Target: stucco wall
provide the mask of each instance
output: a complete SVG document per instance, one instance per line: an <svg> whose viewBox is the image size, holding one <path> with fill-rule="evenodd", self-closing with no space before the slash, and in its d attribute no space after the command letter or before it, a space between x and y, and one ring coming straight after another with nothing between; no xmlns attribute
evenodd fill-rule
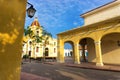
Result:
<svg viewBox="0 0 120 80"><path fill-rule="evenodd" d="M115 4L114 4L110 6L105 8L101 8L92 12L91 13L91 14L84 17L85 21L85 25L93 24L94 23L106 20L112 18L119 16L120 16L119 12L120 10L120 3L118 0L117 2L119 3ZM108 6L108 5L107 4L107 6Z"/></svg>
<svg viewBox="0 0 120 80"><path fill-rule="evenodd" d="M94 41L91 39L88 40L87 38L87 42L88 52L88 62L96 62L96 57L95 48Z"/></svg>
<svg viewBox="0 0 120 80"><path fill-rule="evenodd" d="M24 22L25 18L26 4L26 0L0 0L0 11L1 9L0 14L0 80L20 80L20 70L21 62L22 46L22 42Z"/></svg>
<svg viewBox="0 0 120 80"><path fill-rule="evenodd" d="M117 45L117 40L120 40L120 37L117 36L120 36L120 32L119 34L112 34L108 36L106 36L103 38L102 39L102 44L101 42L102 46L101 49L102 47L102 55L103 61L104 63L115 64L120 64L120 55L119 57L120 53L120 46Z"/></svg>

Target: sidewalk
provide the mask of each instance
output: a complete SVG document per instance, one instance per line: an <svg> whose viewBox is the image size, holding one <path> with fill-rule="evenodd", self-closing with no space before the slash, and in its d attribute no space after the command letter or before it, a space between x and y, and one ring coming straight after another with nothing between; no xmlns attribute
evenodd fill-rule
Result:
<svg viewBox="0 0 120 80"><path fill-rule="evenodd" d="M96 64L95 63L81 63L81 64L70 64L70 63L61 63L61 65L67 66L68 67L84 68L84 69L106 70L106 71L117 71L117 72L120 72L120 65L108 65L108 64L104 64L104 66L96 66ZM57 62L46 62L45 64L50 64L50 65L58 64ZM60 64L60 63L59 64Z"/></svg>
<svg viewBox="0 0 120 80"><path fill-rule="evenodd" d="M39 76L36 75L23 72L21 72L21 80L51 80L51 79Z"/></svg>

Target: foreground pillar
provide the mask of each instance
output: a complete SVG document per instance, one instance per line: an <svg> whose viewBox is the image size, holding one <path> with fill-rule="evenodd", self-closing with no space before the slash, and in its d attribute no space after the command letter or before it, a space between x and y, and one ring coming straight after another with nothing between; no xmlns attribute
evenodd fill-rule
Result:
<svg viewBox="0 0 120 80"><path fill-rule="evenodd" d="M101 41L96 41L95 43L96 55L96 66L103 66L102 56L101 51Z"/></svg>
<svg viewBox="0 0 120 80"><path fill-rule="evenodd" d="M59 36L58 38L58 57L57 62L62 63L64 63L64 44L61 38Z"/></svg>
<svg viewBox="0 0 120 80"><path fill-rule="evenodd" d="M74 61L75 59L74 63L76 64L80 64L80 57L79 50L79 46L76 42L74 45L74 56L75 54L74 59L75 57Z"/></svg>
<svg viewBox="0 0 120 80"><path fill-rule="evenodd" d="M26 4L26 0L0 0L0 11L1 9L0 14L0 80L20 80L20 70L21 62L22 46L22 41L24 26L25 18Z"/></svg>

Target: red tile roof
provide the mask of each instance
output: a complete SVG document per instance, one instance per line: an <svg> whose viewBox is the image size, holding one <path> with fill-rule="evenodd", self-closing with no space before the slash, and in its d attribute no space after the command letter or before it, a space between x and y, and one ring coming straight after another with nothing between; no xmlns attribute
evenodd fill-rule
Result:
<svg viewBox="0 0 120 80"><path fill-rule="evenodd" d="M31 25L32 26L40 26L40 25L37 18L35 18Z"/></svg>

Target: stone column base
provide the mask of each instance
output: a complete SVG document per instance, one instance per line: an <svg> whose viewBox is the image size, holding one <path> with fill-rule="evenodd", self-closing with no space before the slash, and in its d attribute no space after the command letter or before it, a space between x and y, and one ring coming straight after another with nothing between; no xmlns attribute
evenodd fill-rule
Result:
<svg viewBox="0 0 120 80"><path fill-rule="evenodd" d="M58 63L64 63L64 61L57 60Z"/></svg>
<svg viewBox="0 0 120 80"><path fill-rule="evenodd" d="M80 64L80 62L76 62L75 60L74 64Z"/></svg>
<svg viewBox="0 0 120 80"><path fill-rule="evenodd" d="M96 63L96 66L104 66L104 64L102 63Z"/></svg>

